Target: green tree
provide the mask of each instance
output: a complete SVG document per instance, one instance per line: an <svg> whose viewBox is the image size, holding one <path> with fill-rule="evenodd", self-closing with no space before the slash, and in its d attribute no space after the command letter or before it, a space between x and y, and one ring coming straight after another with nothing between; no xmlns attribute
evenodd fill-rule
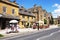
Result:
<svg viewBox="0 0 60 40"><path fill-rule="evenodd" d="M51 15L50 24L54 24L54 21L52 16Z"/></svg>
<svg viewBox="0 0 60 40"><path fill-rule="evenodd" d="M44 24L47 24L47 20L45 18L44 20Z"/></svg>

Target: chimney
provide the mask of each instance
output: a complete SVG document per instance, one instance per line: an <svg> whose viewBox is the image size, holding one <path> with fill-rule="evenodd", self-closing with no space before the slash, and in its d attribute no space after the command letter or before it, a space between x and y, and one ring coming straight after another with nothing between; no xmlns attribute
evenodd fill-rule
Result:
<svg viewBox="0 0 60 40"><path fill-rule="evenodd" d="M16 3L16 0L12 1L15 3Z"/></svg>
<svg viewBox="0 0 60 40"><path fill-rule="evenodd" d="M36 7L36 4L34 4L34 7Z"/></svg>

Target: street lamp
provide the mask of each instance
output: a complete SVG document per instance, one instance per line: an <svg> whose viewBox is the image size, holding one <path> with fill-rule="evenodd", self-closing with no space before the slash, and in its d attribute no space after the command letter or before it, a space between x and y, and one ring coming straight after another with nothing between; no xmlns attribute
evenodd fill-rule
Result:
<svg viewBox="0 0 60 40"><path fill-rule="evenodd" d="M37 28L39 31L39 23L36 23Z"/></svg>

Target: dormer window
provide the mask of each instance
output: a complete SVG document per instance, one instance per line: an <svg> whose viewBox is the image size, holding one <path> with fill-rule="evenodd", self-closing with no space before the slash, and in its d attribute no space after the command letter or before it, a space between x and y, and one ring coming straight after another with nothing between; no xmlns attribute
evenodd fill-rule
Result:
<svg viewBox="0 0 60 40"><path fill-rule="evenodd" d="M31 13L30 11L29 13Z"/></svg>
<svg viewBox="0 0 60 40"><path fill-rule="evenodd" d="M19 11L22 11L22 9L19 9Z"/></svg>
<svg viewBox="0 0 60 40"><path fill-rule="evenodd" d="M27 10L23 11L26 12L27 12Z"/></svg>

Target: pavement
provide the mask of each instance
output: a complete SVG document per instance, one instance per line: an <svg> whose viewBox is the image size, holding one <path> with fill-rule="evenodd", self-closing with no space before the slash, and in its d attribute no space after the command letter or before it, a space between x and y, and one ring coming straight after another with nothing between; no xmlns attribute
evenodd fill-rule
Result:
<svg viewBox="0 0 60 40"><path fill-rule="evenodd" d="M23 29L19 29L19 32L17 33L12 33L6 34L7 30L8 29L2 30L0 30L0 34L3 34L5 36L1 38L4 38L9 37L17 35L26 33L30 32L34 32L38 30L36 29L29 28L25 28ZM11 31L9 28L8 31Z"/></svg>
<svg viewBox="0 0 60 40"><path fill-rule="evenodd" d="M29 28L25 28L23 29L19 29L19 33L14 33L6 34L6 31L12 31L10 29L0 30L0 34L3 34L5 36L3 37L2 38L12 37L11 36L19 35L27 33L30 33L35 32L33 33L38 32L38 30L36 29ZM39 29L39 32L40 31L49 30L54 28L58 28L58 26L56 25L50 25L50 27L46 29Z"/></svg>
<svg viewBox="0 0 60 40"><path fill-rule="evenodd" d="M60 32L60 28L54 28L54 29L41 31L34 33L30 34L28 33L25 35L20 36L22 35L18 35L16 36L3 39L4 40L39 40L43 37L46 36L57 33L59 30ZM44 37L43 39L45 40ZM51 40L50 38L49 40ZM59 38L60 38L60 37L59 36ZM0 38L0 40L1 40L1 39Z"/></svg>

